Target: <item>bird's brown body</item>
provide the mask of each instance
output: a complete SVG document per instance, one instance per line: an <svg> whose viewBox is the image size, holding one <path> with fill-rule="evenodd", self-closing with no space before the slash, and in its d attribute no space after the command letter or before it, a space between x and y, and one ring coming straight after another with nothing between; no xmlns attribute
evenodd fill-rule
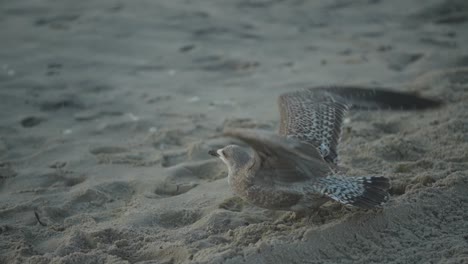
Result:
<svg viewBox="0 0 468 264"><path fill-rule="evenodd" d="M315 191L314 181L291 184L278 184L272 176L272 170L264 169L268 166L264 163L276 163L273 157L263 157L256 152L249 153L244 152L242 153L249 156L248 163L242 164L230 169L228 173L228 181L234 193L252 204L265 208L276 210L301 211L318 207L329 199ZM249 131L253 133L262 133L262 137L272 137L269 139L273 141L281 139L275 136L265 132L253 131ZM240 132L240 130L232 130L227 133L233 133ZM324 165L324 170L328 170L328 166ZM244 134L248 130L242 130ZM238 153L244 150L237 150ZM328 171L332 174L331 170Z"/></svg>

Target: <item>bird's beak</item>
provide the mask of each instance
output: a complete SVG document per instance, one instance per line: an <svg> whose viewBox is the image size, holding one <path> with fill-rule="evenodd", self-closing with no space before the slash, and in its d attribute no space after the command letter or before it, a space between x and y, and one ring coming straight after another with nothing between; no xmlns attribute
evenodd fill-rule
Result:
<svg viewBox="0 0 468 264"><path fill-rule="evenodd" d="M208 153L209 154L215 157L219 157L219 155L216 150L209 150Z"/></svg>

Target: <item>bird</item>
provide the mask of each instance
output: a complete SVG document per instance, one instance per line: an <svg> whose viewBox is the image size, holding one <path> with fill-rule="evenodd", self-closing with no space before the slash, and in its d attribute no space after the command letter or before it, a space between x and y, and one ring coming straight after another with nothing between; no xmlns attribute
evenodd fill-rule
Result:
<svg viewBox="0 0 468 264"><path fill-rule="evenodd" d="M228 167L228 182L233 192L248 203L267 209L300 212L314 211L326 202L332 200L349 207L356 207L364 209L381 208L389 199L390 180L386 177L378 175L351 177L339 171L337 149L345 115L351 110L419 110L437 108L443 104L440 100L422 97L412 93L395 91L387 88L371 88L356 86L320 86L281 94L277 101L280 113L279 132L275 132L256 129L233 128L224 130L222 135L238 139L249 147L233 144L217 149L212 149L207 153L222 160Z"/></svg>

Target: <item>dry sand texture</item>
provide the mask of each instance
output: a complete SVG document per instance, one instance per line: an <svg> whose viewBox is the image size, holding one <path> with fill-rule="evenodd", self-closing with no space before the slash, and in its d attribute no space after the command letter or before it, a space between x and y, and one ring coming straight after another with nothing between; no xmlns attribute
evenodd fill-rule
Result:
<svg viewBox="0 0 468 264"><path fill-rule="evenodd" d="M18 0L0 2L0 263L468 263L468 0L329 1L231 0L178 0L90 1ZM290 220L287 213L260 209L241 202L228 189L224 165L206 153L208 149L226 144L231 140L219 137L224 126L275 129L278 118L275 101L279 93L323 84L350 84L379 85L444 99L448 104L439 110L423 112L373 113L357 112L350 115L351 122L346 124L340 149L342 164L353 175L384 175L393 179L392 199L381 212L346 210L334 203L328 204L311 219ZM38 213L45 227L35 219L34 210Z"/></svg>

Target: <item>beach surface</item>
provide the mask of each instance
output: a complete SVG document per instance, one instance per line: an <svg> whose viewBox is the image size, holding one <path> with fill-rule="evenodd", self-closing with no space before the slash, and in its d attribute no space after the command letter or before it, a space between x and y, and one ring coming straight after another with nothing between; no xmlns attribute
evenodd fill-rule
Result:
<svg viewBox="0 0 468 264"><path fill-rule="evenodd" d="M468 0L393 1L365 0L352 1L210 0L195 1L181 0L90 1L19 0L0 2L0 263L68 264L81 263L468 263ZM261 209L240 200L229 189L225 164L206 153L235 141L221 136L224 128L255 128L275 131L278 125L277 96L285 92L322 85L356 85L387 88L415 93L446 102L441 108L425 111L403 111L351 112L345 122L339 152L342 166L352 176L376 175L390 177L392 184L390 201L380 210L348 209L330 201L311 217L295 218L288 212Z"/></svg>

